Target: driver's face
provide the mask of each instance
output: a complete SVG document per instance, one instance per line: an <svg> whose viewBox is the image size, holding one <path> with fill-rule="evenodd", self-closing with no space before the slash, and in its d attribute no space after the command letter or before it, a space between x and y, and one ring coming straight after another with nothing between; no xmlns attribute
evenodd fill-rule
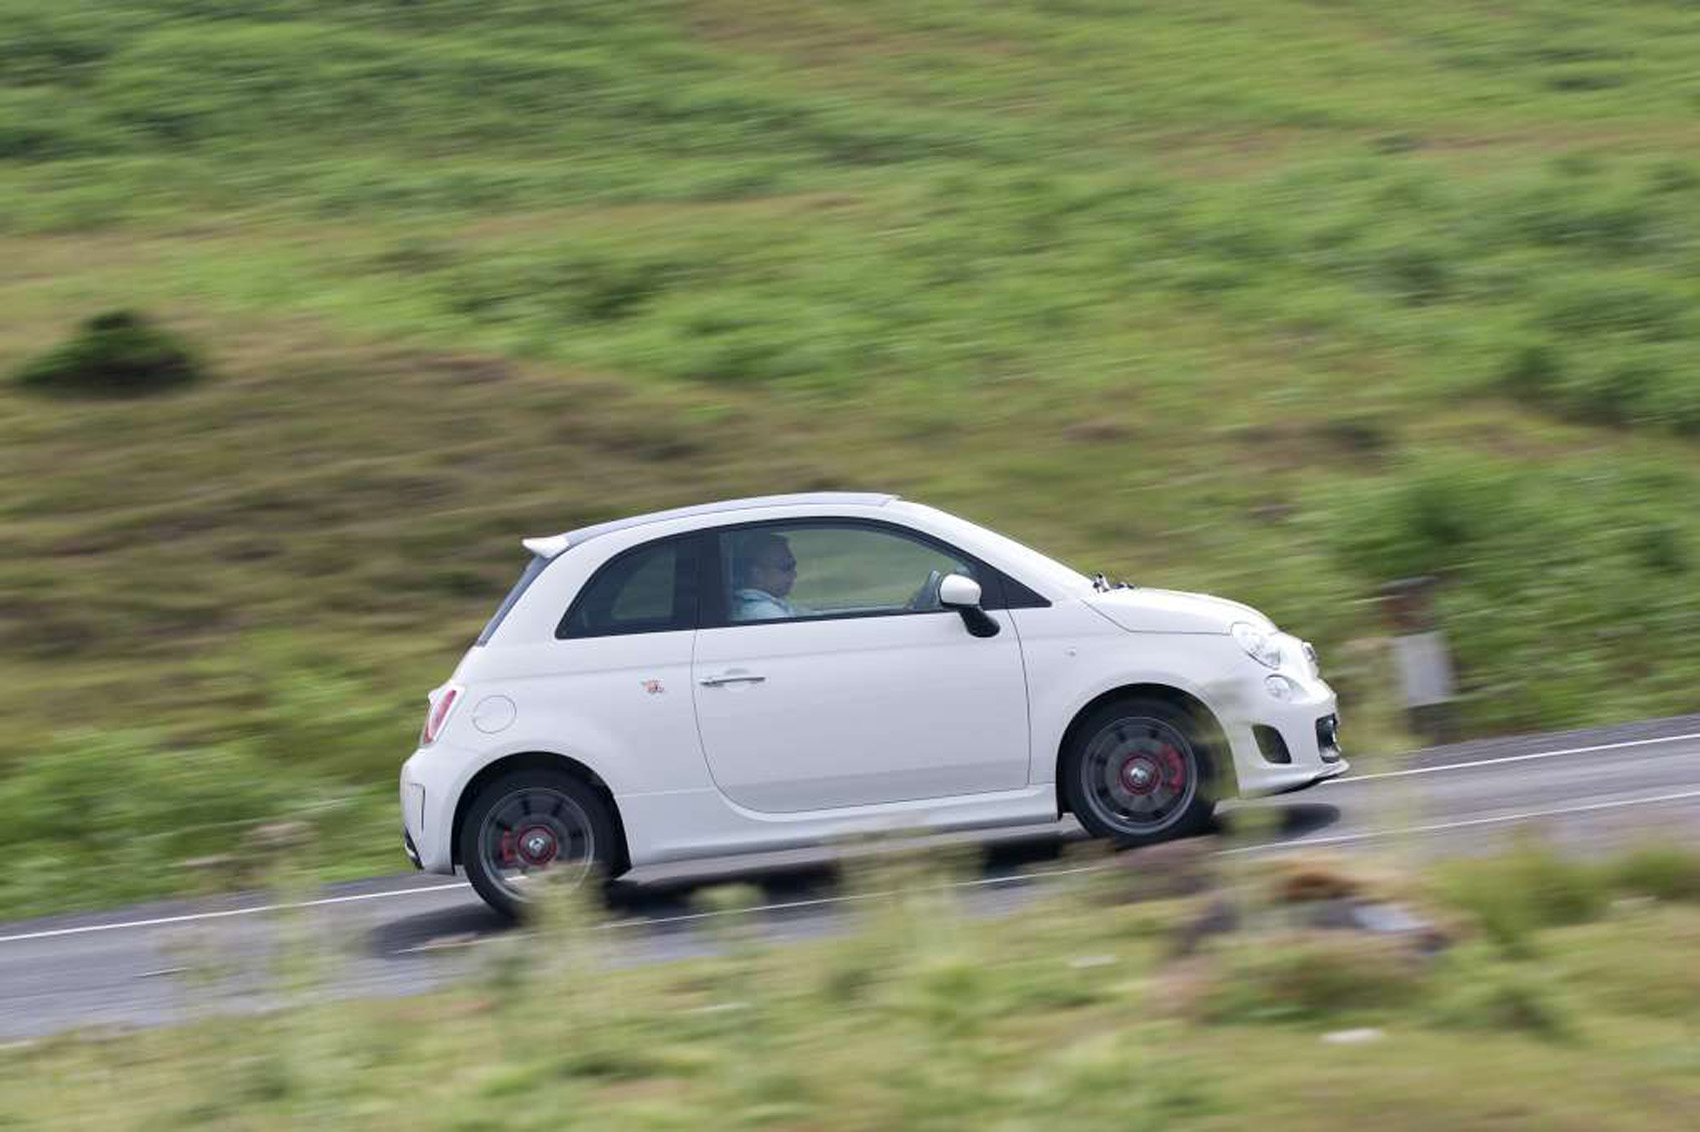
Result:
<svg viewBox="0 0 1700 1132"><path fill-rule="evenodd" d="M751 579L758 588L777 597L784 597L790 592L794 584L797 568L796 560L788 550L770 552L752 566Z"/></svg>

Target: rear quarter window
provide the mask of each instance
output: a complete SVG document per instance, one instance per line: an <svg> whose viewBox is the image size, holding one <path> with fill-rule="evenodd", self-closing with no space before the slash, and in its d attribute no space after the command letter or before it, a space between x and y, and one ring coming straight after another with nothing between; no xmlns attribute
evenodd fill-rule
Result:
<svg viewBox="0 0 1700 1132"><path fill-rule="evenodd" d="M696 582L696 536L664 539L624 552L602 565L577 595L555 634L564 639L695 629L697 617Z"/></svg>

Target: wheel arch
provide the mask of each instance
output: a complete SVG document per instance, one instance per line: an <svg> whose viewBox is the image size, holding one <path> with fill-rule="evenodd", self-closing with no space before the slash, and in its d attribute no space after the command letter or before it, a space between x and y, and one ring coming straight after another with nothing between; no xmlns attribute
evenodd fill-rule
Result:
<svg viewBox="0 0 1700 1132"><path fill-rule="evenodd" d="M1138 682L1120 685L1102 692L1081 706L1071 718L1057 745L1053 773L1059 815L1073 811L1064 784L1064 761L1085 720L1107 704L1121 700L1148 699L1170 704L1186 712L1199 722L1204 731L1210 774L1219 796L1230 796L1237 791L1237 777L1226 732L1214 711L1197 695L1169 684L1150 682Z"/></svg>
<svg viewBox="0 0 1700 1132"><path fill-rule="evenodd" d="M505 755L480 768L466 784L457 799L450 831L452 865L461 866L460 840L464 818L473 801L488 783L507 773L524 770L543 770L561 773L577 780L592 790L606 804L615 835L615 858L611 870L615 875L624 871L630 864L626 833L618 804L612 791L603 778L584 763L557 752L534 750Z"/></svg>

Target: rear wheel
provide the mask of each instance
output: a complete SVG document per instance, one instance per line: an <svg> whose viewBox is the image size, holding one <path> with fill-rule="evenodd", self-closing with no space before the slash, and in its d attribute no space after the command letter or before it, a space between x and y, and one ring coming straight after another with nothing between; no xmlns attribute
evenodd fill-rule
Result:
<svg viewBox="0 0 1700 1132"><path fill-rule="evenodd" d="M613 822L604 802L584 782L565 774L544 770L520 770L493 780L480 791L467 811L460 832L460 859L472 886L491 907L508 918L518 918L538 899L542 881L576 886L605 875L614 853Z"/></svg>
<svg viewBox="0 0 1700 1132"><path fill-rule="evenodd" d="M1126 845L1147 844L1197 833L1205 829L1214 810L1216 785L1207 729L1191 712L1162 700L1132 699L1111 702L1096 710L1075 729L1062 761L1062 784L1073 813L1088 833Z"/></svg>

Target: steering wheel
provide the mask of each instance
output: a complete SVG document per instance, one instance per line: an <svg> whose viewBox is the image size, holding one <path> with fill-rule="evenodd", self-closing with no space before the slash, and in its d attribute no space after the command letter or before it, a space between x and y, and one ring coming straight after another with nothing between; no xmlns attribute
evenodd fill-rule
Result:
<svg viewBox="0 0 1700 1132"><path fill-rule="evenodd" d="M910 611L928 611L938 608L939 591L944 575L938 569L933 569L920 587L910 599L905 608Z"/></svg>

